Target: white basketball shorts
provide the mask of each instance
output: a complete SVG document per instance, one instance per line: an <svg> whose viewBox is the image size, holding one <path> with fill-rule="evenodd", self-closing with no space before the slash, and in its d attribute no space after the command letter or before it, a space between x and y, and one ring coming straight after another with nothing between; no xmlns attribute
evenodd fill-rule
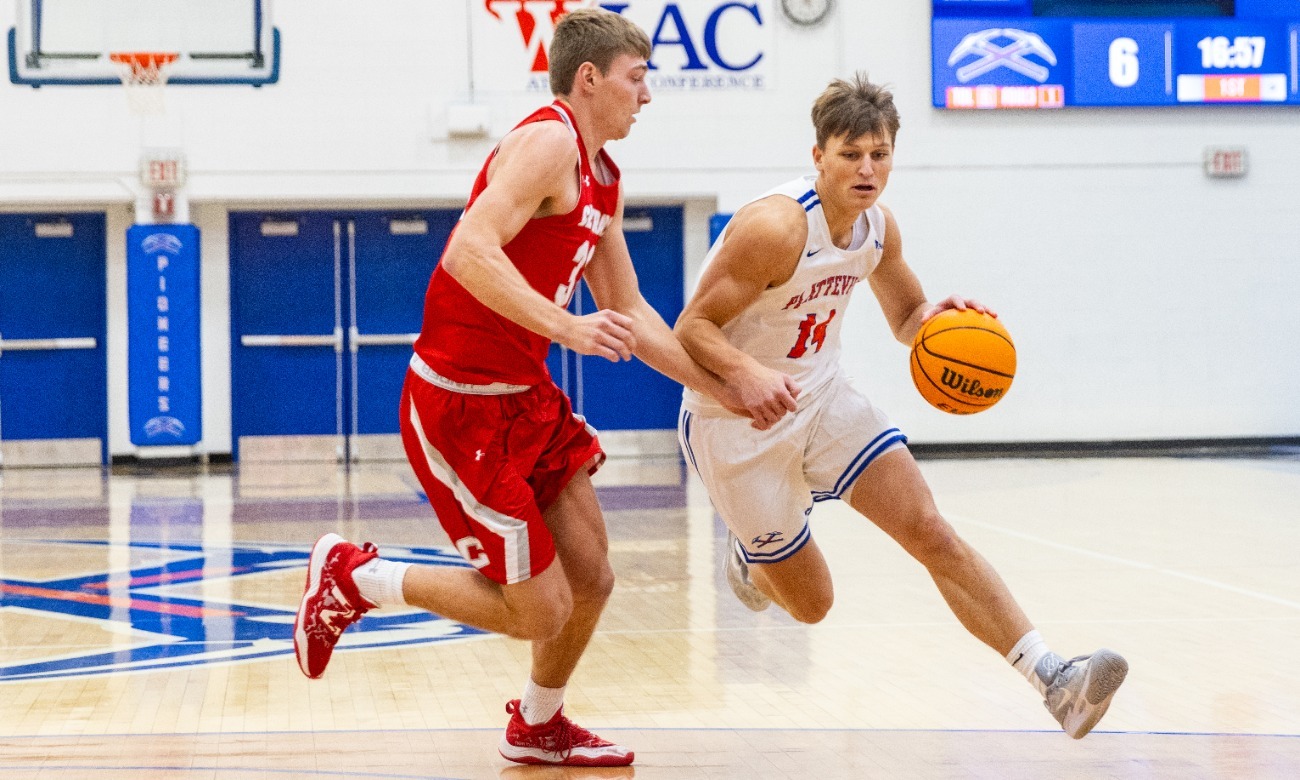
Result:
<svg viewBox="0 0 1300 780"><path fill-rule="evenodd" d="M868 399L854 389L844 376L835 376L803 409L785 416L768 431L754 430L747 419L733 415L713 416L682 410L679 419L679 442L688 463L700 476L717 512L743 545L746 560L751 563L774 563L795 554L811 538L807 519L815 502L843 498L859 476L878 456L906 445L906 438Z"/></svg>

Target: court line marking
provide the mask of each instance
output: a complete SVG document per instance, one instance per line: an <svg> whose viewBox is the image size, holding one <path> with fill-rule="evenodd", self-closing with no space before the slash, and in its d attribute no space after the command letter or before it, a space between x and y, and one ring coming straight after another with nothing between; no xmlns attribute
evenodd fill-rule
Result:
<svg viewBox="0 0 1300 780"><path fill-rule="evenodd" d="M1226 591L1297 610L1300 610L1300 602L1295 601L1241 587L1193 574L1163 567L1153 564L1103 553L1077 546L1054 541L1038 536L960 515L944 514L951 521L959 522L1001 533L1005 535L1083 556L1105 561L1137 569L1180 578L1209 587Z"/></svg>
<svg viewBox="0 0 1300 780"><path fill-rule="evenodd" d="M1078 620L1062 619L1041 621L1045 624L1064 625L1157 624L1216 623L1283 623L1300 621L1300 616L1289 618L1281 617L1223 618L1114 618ZM617 636L647 634L725 633L791 631L808 630L808 626L801 624L760 625L657 628L597 629L596 636ZM858 630L864 628L893 628L950 627L955 624L950 620L912 621L837 622L831 617L817 625L818 630Z"/></svg>
<svg viewBox="0 0 1300 780"><path fill-rule="evenodd" d="M61 742L118 738L185 738L296 735L319 733L338 734L412 734L473 733L501 734L501 727L452 727L446 728L334 729L255 731L213 731L203 732L76 734L62 735L40 734L7 735L4 739L56 740ZM1062 734L1060 729L922 728L821 727L813 728L769 727L651 727L598 725L601 731L620 732L714 732L803 734L808 732L839 733L994 734L1025 734L1057 737ZM1137 729L1133 730L1106 730L1096 729L1089 735L1200 737L1239 737L1269 739L1300 739L1300 733L1276 732L1170 731Z"/></svg>
<svg viewBox="0 0 1300 780"><path fill-rule="evenodd" d="M320 776L331 777L386 778L397 780L461 780L442 776L381 773L303 769L275 769L258 766L241 767L227 766L166 766L54 765L43 764L39 765L6 765L6 769L46 771L107 772L178 772L182 773L207 772L220 774L231 773L264 775L271 774Z"/></svg>

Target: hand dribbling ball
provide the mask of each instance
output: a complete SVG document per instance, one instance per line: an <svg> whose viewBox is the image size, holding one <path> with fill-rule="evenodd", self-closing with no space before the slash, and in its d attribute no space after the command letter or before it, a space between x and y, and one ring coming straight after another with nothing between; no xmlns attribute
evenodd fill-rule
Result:
<svg viewBox="0 0 1300 780"><path fill-rule="evenodd" d="M912 380L923 398L934 407L945 412L962 415L984 411L1000 401L1011 385L1016 369L1015 347L1006 329L996 317L970 309L962 310L948 309L934 316L921 327L914 340L910 359Z"/></svg>

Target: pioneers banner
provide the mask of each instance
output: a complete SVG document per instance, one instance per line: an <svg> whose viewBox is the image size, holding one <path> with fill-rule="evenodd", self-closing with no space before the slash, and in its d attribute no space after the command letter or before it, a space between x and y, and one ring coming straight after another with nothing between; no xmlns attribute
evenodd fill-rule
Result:
<svg viewBox="0 0 1300 780"><path fill-rule="evenodd" d="M193 224L133 225L127 233L128 353L128 378L130 441L136 445L191 445L201 441L200 290L199 231Z"/></svg>

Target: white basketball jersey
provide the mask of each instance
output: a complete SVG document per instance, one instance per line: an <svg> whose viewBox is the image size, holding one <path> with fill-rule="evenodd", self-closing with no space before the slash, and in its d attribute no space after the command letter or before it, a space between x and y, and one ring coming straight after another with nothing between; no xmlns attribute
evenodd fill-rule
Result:
<svg viewBox="0 0 1300 780"><path fill-rule="evenodd" d="M795 271L785 283L762 292L747 308L721 328L729 343L758 360L764 366L790 375L801 387L800 406L838 373L841 350L840 332L853 288L873 271L881 258L885 236L885 215L878 205L873 206L856 220L850 245L846 250L834 246L814 185L817 176L811 174L773 189L755 200L781 194L798 202L807 214L808 236ZM684 395L685 406L692 412L710 414L726 411L714 400L688 389ZM727 236L725 229L706 257L705 268L712 262Z"/></svg>

